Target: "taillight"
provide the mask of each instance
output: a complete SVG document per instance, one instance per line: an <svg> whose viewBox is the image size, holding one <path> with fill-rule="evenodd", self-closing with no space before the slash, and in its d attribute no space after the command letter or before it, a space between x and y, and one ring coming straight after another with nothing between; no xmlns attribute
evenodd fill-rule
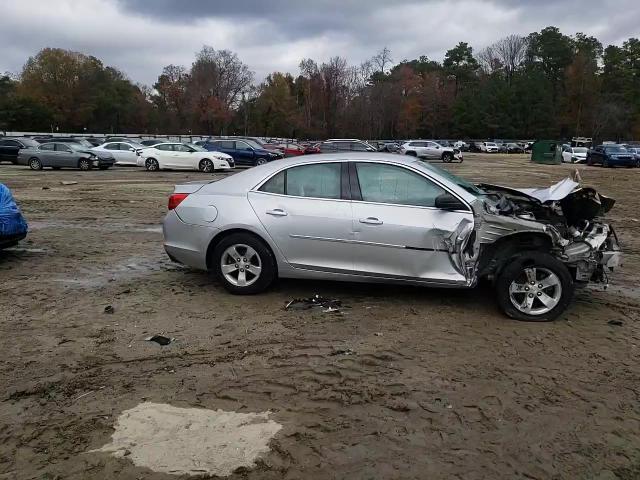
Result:
<svg viewBox="0 0 640 480"><path fill-rule="evenodd" d="M171 195L170 195L168 203L168 210L172 210L176 208L181 202L187 198L189 194L183 193L175 193Z"/></svg>

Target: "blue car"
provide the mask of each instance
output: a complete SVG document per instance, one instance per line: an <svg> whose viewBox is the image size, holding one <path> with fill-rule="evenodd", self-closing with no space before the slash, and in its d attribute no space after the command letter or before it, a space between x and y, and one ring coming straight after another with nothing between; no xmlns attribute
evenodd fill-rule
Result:
<svg viewBox="0 0 640 480"><path fill-rule="evenodd" d="M588 151L586 161L587 165L601 165L605 167L623 166L630 167L640 167L640 160L631 152L629 152L624 146L612 144L610 145L599 145Z"/></svg>
<svg viewBox="0 0 640 480"><path fill-rule="evenodd" d="M211 139L201 144L202 147L209 151L218 151L232 156L237 166L254 166L261 165L273 160L283 158L283 155L278 153L269 151L260 147L260 145L247 139Z"/></svg>
<svg viewBox="0 0 640 480"><path fill-rule="evenodd" d="M24 238L25 238L28 230L27 224L9 189L5 185L0 183L0 249L6 248L14 245Z"/></svg>

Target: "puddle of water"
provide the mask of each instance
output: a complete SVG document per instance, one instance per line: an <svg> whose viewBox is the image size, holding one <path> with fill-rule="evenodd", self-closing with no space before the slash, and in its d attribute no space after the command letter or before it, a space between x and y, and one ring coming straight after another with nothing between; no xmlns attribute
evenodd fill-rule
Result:
<svg viewBox="0 0 640 480"><path fill-rule="evenodd" d="M78 275L73 278L69 278L68 276L55 278L55 281L65 284L77 287L99 287L115 281L129 280L162 271L173 271L182 270L187 268L179 264L172 262L164 257L159 256L156 258L147 257L142 262L138 256L132 263L131 259L125 263L106 266L103 268L86 268L80 267L78 270Z"/></svg>
<svg viewBox="0 0 640 480"><path fill-rule="evenodd" d="M258 457L269 452L268 443L283 426L267 418L270 412L254 413L242 413L194 408L178 408L170 405L145 402L123 412L117 420L111 442L99 449L89 452L108 452L115 456L128 458L137 466L146 467L154 471L177 475L207 475L228 476L240 467L251 468Z"/></svg>

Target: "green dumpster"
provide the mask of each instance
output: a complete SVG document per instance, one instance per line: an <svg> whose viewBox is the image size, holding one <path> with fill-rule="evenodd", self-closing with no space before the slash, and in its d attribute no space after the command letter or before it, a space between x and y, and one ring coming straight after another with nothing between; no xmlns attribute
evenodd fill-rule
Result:
<svg viewBox="0 0 640 480"><path fill-rule="evenodd" d="M562 153L561 149L562 145L561 141L547 140L537 140L532 146L531 161L542 164L562 164Z"/></svg>

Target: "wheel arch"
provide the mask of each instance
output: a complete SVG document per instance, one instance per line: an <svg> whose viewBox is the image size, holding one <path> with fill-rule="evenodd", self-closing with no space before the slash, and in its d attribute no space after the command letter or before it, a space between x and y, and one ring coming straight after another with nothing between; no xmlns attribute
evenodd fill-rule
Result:
<svg viewBox="0 0 640 480"><path fill-rule="evenodd" d="M274 261L277 276L278 263L278 259L270 243L261 235L249 229L240 227L234 227L217 233L211 240L207 248L206 257L207 270L211 270L213 265L213 256L216 246L225 238L234 234L246 234L254 237L264 245L270 253Z"/></svg>
<svg viewBox="0 0 640 480"><path fill-rule="evenodd" d="M483 246L479 255L477 273L478 278L497 277L503 269L514 256L521 252L532 251L551 253L553 242L550 236L542 232L517 232L501 238L494 242Z"/></svg>

